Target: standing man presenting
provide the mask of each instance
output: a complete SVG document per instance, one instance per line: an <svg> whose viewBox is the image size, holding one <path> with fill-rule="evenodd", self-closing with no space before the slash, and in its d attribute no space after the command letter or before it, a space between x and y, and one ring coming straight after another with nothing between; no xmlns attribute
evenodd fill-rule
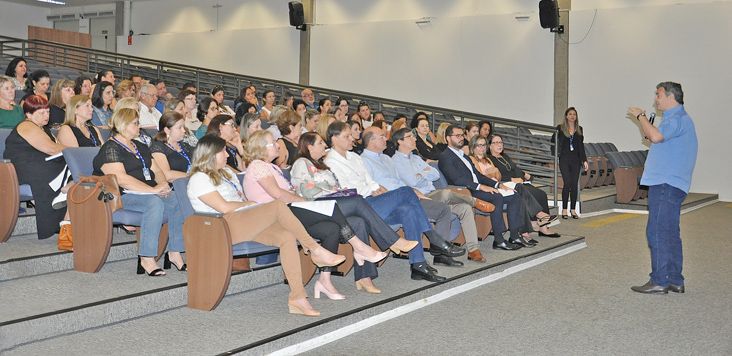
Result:
<svg viewBox="0 0 732 356"><path fill-rule="evenodd" d="M651 254L652 269L649 281L644 285L631 287L632 291L648 294L665 294L670 291L683 294L685 290L682 272L683 257L680 233L680 215L681 205L689 191L692 175L696 160L698 144L693 121L683 107L683 92L680 84L672 82L662 82L656 86L655 108L663 112L663 121L657 128L651 124L642 109L635 107L628 108L628 114L639 121L644 136L652 142L640 184L649 186L648 203L648 218L646 234Z"/></svg>

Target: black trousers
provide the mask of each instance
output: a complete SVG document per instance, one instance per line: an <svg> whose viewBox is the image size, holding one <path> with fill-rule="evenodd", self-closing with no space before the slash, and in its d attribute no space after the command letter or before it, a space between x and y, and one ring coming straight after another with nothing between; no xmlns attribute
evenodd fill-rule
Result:
<svg viewBox="0 0 732 356"><path fill-rule="evenodd" d="M575 209L578 197L578 184L579 180L581 163L578 157L573 156L565 157L559 157L559 166L563 181L562 198L563 204L563 208L567 210L571 199L571 209Z"/></svg>
<svg viewBox="0 0 732 356"><path fill-rule="evenodd" d="M321 246L333 253L337 253L339 243L345 243L354 236L354 232L339 208L335 206L332 216L328 216L311 211L306 209L294 207L290 205L289 207L293 214L302 224L310 235L314 238L320 241Z"/></svg>

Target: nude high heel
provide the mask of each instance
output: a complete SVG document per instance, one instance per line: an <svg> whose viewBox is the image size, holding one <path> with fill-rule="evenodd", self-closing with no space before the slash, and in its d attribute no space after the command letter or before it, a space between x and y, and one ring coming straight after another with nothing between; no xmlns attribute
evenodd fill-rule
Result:
<svg viewBox="0 0 732 356"><path fill-rule="evenodd" d="M314 285L314 295L315 299L320 299L320 294L322 293L326 295L329 299L334 300L343 300L347 298L343 295L337 292L331 292L326 289L319 280L317 280Z"/></svg>
<svg viewBox="0 0 732 356"><path fill-rule="evenodd" d="M364 289L367 293L374 294L380 294L381 290L372 285L369 285L364 283L360 280L359 280L355 282L355 283L357 290L361 290Z"/></svg>
<svg viewBox="0 0 732 356"><path fill-rule="evenodd" d="M345 261L346 257L342 255L338 255L334 254L320 246L317 248L309 252L312 262L319 267L326 267L337 266Z"/></svg>
<svg viewBox="0 0 732 356"><path fill-rule="evenodd" d="M398 254L402 252L408 252L415 248L418 244L418 242L416 241L410 241L403 238L399 238L394 244L389 247L391 251Z"/></svg>
<svg viewBox="0 0 732 356"><path fill-rule="evenodd" d="M309 304L306 299L299 299L301 300L288 301L288 305L289 313L314 317L320 316L320 312L312 308Z"/></svg>
<svg viewBox="0 0 732 356"><path fill-rule="evenodd" d="M377 263L388 257L388 253L382 251L378 251L372 250L373 254L372 256L368 257L359 253L355 251L353 252L353 256L356 262L359 266L363 266L365 261L373 263Z"/></svg>

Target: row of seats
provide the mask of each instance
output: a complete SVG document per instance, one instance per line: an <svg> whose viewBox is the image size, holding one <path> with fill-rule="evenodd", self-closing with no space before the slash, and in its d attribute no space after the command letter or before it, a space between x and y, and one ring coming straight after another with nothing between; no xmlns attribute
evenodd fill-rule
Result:
<svg viewBox="0 0 732 356"><path fill-rule="evenodd" d="M605 153L618 151L615 145L611 143L585 143L585 149L588 161L589 168L589 174L580 182L581 189L605 186L614 184L613 166L608 161Z"/></svg>
<svg viewBox="0 0 732 356"><path fill-rule="evenodd" d="M615 180L616 192L616 202L621 203L628 203L631 201L647 197L647 190L640 186L640 180L643 173L644 166L648 151L643 149L642 151L612 152L607 152L605 155L612 166Z"/></svg>

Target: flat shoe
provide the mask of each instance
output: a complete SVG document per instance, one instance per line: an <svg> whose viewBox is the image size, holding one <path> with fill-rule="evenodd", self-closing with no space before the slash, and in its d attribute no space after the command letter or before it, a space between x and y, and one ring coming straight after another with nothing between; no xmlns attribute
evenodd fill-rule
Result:
<svg viewBox="0 0 732 356"><path fill-rule="evenodd" d="M554 238L558 238L562 236L558 233L554 233L546 234L539 231L538 235L542 237Z"/></svg>

